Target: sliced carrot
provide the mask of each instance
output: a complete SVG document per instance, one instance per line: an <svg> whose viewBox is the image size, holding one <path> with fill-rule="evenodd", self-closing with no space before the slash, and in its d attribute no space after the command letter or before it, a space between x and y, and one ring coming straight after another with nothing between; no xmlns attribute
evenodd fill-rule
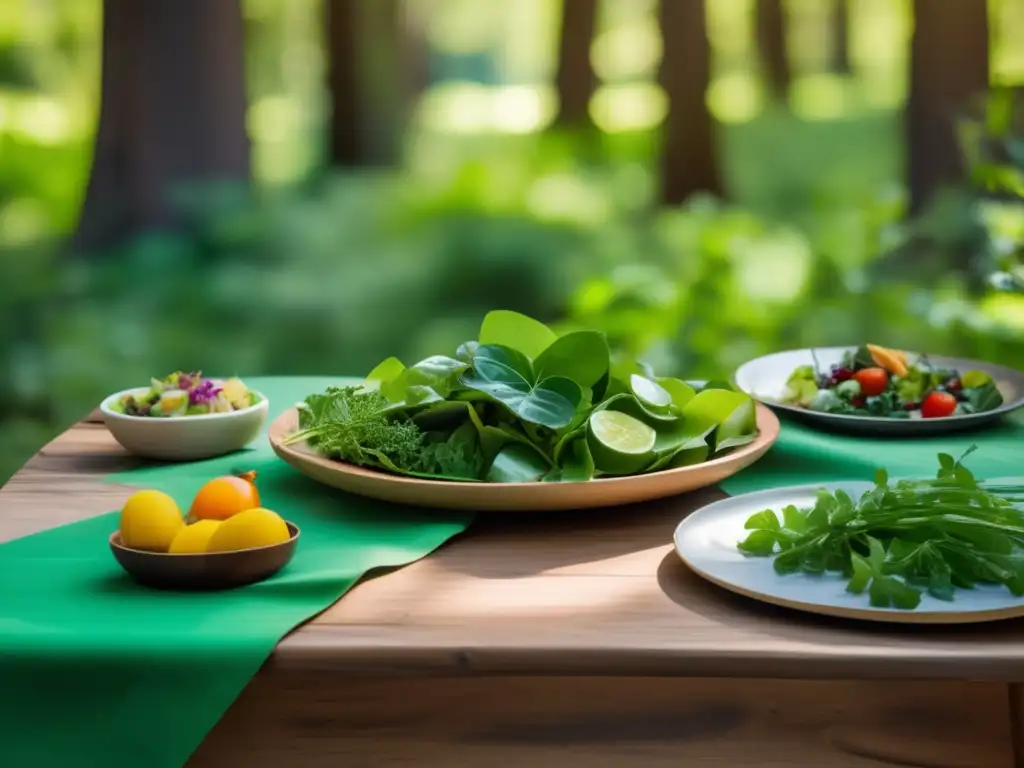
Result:
<svg viewBox="0 0 1024 768"><path fill-rule="evenodd" d="M908 371L906 359L906 355L903 351L894 350L871 344L867 344L866 346L874 362L881 367L893 375L902 377L906 375Z"/></svg>

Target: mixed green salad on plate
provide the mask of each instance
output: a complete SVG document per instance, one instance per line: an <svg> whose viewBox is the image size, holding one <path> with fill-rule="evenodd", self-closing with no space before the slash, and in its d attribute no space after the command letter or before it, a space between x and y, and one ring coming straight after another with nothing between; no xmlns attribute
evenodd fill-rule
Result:
<svg viewBox="0 0 1024 768"><path fill-rule="evenodd" d="M789 375L781 403L823 413L901 419L930 419L981 413L999 408L1003 403L1003 398L990 374L979 370L960 371L933 365L925 355L915 355L870 344L845 353L840 363L824 368L816 364L799 366Z"/></svg>
<svg viewBox="0 0 1024 768"><path fill-rule="evenodd" d="M259 395L251 390L236 376L225 380L204 378L200 372L187 372L177 371L165 377L152 379L148 390L142 393L124 395L110 407L115 411L129 416L163 418L229 413L251 407L260 401Z"/></svg>
<svg viewBox="0 0 1024 768"><path fill-rule="evenodd" d="M486 314L477 339L463 343L450 355L432 355L408 367L396 358L387 358L369 373L363 386L335 387L309 396L298 407L298 429L284 441L288 445L304 441L321 456L376 470L425 479L501 483L586 481L596 477L637 475L701 463L754 440L758 433L753 398L721 382L698 387L677 378L657 376L647 365L611 356L605 335L595 330L575 330L559 335L539 321L511 311L499 310Z"/></svg>

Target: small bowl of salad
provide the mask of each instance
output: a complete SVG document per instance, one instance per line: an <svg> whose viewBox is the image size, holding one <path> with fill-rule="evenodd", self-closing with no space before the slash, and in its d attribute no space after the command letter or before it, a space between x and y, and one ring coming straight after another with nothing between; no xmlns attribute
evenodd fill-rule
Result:
<svg viewBox="0 0 1024 768"><path fill-rule="evenodd" d="M265 396L249 387L238 377L223 379L205 377L199 372L177 371L165 377L152 379L149 386L133 388L109 395L100 405L104 423L117 441L131 453L147 458L170 461L189 461L215 457L242 449L258 436L267 418L269 403Z"/></svg>
<svg viewBox="0 0 1024 768"><path fill-rule="evenodd" d="M911 434L934 433L966 428L995 420L1024 404L1024 374L1005 367L987 363L908 352L871 344L857 346L797 350L778 353L747 362L736 373L736 382L742 390L774 408L785 410L804 419L852 431Z"/></svg>

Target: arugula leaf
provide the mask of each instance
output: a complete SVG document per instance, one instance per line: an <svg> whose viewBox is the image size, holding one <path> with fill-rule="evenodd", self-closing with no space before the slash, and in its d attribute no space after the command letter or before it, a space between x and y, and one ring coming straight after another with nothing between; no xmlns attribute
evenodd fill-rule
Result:
<svg viewBox="0 0 1024 768"><path fill-rule="evenodd" d="M484 317L478 339L480 345L494 345L508 347L534 360L552 344L557 340L556 334L541 322L522 314L507 310L493 310Z"/></svg>
<svg viewBox="0 0 1024 768"><path fill-rule="evenodd" d="M841 490L820 491L812 508L804 510L791 506L783 510L781 527L775 512L767 509L749 517L745 527L761 535L740 540L736 546L747 554L773 557L776 573L785 574L800 571L815 573L829 571L844 574L850 593L868 595L871 606L911 610L919 605L924 592L940 600L953 600L957 589L969 589L978 584L1003 584L1013 595L1024 595L1024 512L1018 506L1024 499L1024 486L986 487L961 463L977 446L971 446L958 460L943 452L937 455L939 467L934 480L900 480L891 485L884 469L876 471L874 487L855 500Z"/></svg>
<svg viewBox="0 0 1024 768"><path fill-rule="evenodd" d="M580 387L574 380L554 375L536 383L530 362L524 354L508 347L496 345L482 345L477 349L472 368L462 374L461 381L464 386L487 394L500 403L525 422L557 429L571 424L584 395Z"/></svg>

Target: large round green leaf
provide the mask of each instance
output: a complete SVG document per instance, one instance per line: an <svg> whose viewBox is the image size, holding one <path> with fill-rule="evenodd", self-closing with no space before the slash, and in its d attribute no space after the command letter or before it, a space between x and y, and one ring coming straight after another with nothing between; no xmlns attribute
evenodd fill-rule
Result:
<svg viewBox="0 0 1024 768"><path fill-rule="evenodd" d="M582 398L582 390L577 383L564 377L552 376L535 383L530 360L521 352L501 345L481 345L476 351L472 369L462 374L461 381L463 386L485 393L498 402L504 405L523 421L555 429L565 427L572 422Z"/></svg>

